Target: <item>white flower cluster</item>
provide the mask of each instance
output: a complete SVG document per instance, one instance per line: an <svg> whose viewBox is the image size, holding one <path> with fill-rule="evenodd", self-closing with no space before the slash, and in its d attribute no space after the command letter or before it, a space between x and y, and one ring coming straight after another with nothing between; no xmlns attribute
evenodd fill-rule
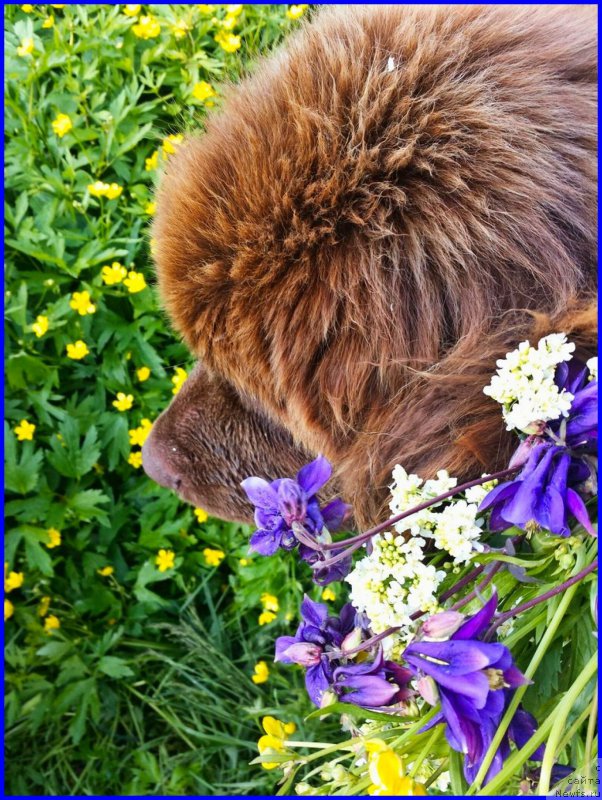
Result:
<svg viewBox="0 0 602 800"><path fill-rule="evenodd" d="M597 381L598 375L598 360L597 356L590 358L586 363L586 365L589 371L590 375L590 380Z"/></svg>
<svg viewBox="0 0 602 800"><path fill-rule="evenodd" d="M503 406L502 412L508 430L517 430L527 433L540 433L541 424L568 415L574 396L565 390L560 391L554 382L555 371L558 364L570 360L575 347L573 343L568 342L564 333L555 333L540 339L537 348L532 347L528 341L523 342L503 359L497 361L498 370L483 391Z"/></svg>

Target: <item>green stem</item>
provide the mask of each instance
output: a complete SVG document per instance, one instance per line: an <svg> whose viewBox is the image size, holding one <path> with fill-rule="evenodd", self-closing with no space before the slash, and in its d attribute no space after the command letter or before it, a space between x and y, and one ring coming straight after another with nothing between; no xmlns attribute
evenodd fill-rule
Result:
<svg viewBox="0 0 602 800"><path fill-rule="evenodd" d="M561 739L567 718L571 710L588 683L595 674L597 667L597 651L592 656L570 689L559 704L554 715L552 727L547 743L541 768L540 779L537 794L542 795L548 795L551 772L554 765L559 743Z"/></svg>
<svg viewBox="0 0 602 800"><path fill-rule="evenodd" d="M598 697L598 692L596 688L592 705L586 736L584 755L584 760L587 778L589 779L590 775L592 760L592 749L594 737L596 731L597 725Z"/></svg>
<svg viewBox="0 0 602 800"><path fill-rule="evenodd" d="M431 732L431 735L428 739L425 745L420 752L415 762L413 764L409 775L410 779L415 777L422 764L429 752L434 742L440 734L441 730L437 725Z"/></svg>

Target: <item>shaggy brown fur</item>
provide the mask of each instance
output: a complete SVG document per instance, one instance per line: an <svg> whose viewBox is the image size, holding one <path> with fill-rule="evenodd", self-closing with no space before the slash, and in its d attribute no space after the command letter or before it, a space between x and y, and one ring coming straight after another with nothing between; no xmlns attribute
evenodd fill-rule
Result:
<svg viewBox="0 0 602 800"><path fill-rule="evenodd" d="M514 442L504 431L499 407L482 393L498 359L522 340L558 330L569 331L586 357L595 351L596 179L596 7L357 6L326 8L245 81L230 90L222 109L210 116L205 134L190 137L169 161L158 192L158 209L153 231L160 292L174 323L205 368L202 386L226 386L251 415L258 410L277 446L248 444L230 405L204 408L202 389L174 400L170 433L162 420L152 436L179 439L187 454L170 465L191 483L187 496L226 516L241 518L237 481L252 473L276 478L284 461L295 465L305 453L275 458L279 445L292 439L308 453L323 452L334 464L342 492L363 524L382 516L391 469L397 462L426 477L442 467L463 478L505 465ZM214 462L200 462L185 419L195 419L195 441L219 441L228 470L218 503L212 502ZM232 441L224 418L239 429Z"/></svg>

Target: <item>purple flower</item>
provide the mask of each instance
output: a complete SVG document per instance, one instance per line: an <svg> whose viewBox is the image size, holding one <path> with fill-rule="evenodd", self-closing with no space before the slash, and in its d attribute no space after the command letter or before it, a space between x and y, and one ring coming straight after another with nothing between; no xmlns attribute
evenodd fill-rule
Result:
<svg viewBox="0 0 602 800"><path fill-rule="evenodd" d="M330 479L332 470L328 460L322 456L318 456L314 461L304 466L298 473L295 480L289 478L279 479L270 482L258 477L247 478L241 484L248 498L255 505L255 520L257 527L250 540L250 547L262 555L272 555L280 548L291 550L299 543L294 528L300 525L310 538L320 535L324 527L334 530L341 525L350 507L337 498L321 510L316 494ZM307 554L302 553L302 557L308 560ZM306 547L307 551L313 552L310 548Z"/></svg>
<svg viewBox="0 0 602 800"><path fill-rule="evenodd" d="M476 638L483 634L491 621L496 609L497 597L496 592L479 612L465 621L448 640L443 642L415 641L406 648L404 656L412 671L419 679L418 687L429 688L423 696L431 703L439 697L441 709L423 730L440 723L446 723L446 737L452 749L465 754L464 773L469 783L474 780L516 687L529 682L515 665L507 647L498 642L486 643ZM520 746L528 740L536 728L536 722L530 714L519 707L487 773L487 781L499 772L508 753L510 738ZM535 760L541 759L541 748L531 757Z"/></svg>
<svg viewBox="0 0 602 800"><path fill-rule="evenodd" d="M588 381L588 370L580 361L573 360L568 363L564 362L557 367L556 382L560 389L565 389L574 395L568 418L549 423L541 436L530 436L521 443L509 465L523 467L514 479L498 485L484 498L479 507L480 511L491 510L490 529L496 531L504 530L514 525L522 529L535 525L561 536L570 536L569 517L574 517L590 534L595 535L581 494L588 492L593 495L597 486L597 469L595 457L597 442L597 381Z"/></svg>
<svg viewBox="0 0 602 800"><path fill-rule="evenodd" d="M305 682L309 697L316 706L321 707L328 693L344 702L348 702L364 707L375 708L403 701L412 693L406 688L412 674L398 665L384 660L380 648L375 659L358 664L348 661L341 649L342 644L352 631L357 633L359 629L357 616L352 604L346 604L338 616L329 616L327 606L313 601L306 596L301 606L302 621L294 636L282 636L277 639L275 661L300 664L306 668Z"/></svg>

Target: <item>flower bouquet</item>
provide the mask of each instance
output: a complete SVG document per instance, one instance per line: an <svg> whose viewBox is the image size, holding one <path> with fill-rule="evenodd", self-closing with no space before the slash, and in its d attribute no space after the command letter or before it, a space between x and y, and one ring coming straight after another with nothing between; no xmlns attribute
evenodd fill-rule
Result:
<svg viewBox="0 0 602 800"><path fill-rule="evenodd" d="M310 567L315 584L341 581L350 597L336 615L306 594L295 634L277 638L274 660L304 671L310 718L338 717L342 733L336 742L300 742L293 723L266 716L256 763L283 772L278 794L344 795L547 794L554 787L576 783L586 792L596 787L597 543L594 519L597 490L597 358L583 363L573 356L575 346L561 333L546 336L534 347L526 341L502 360L485 393L500 404L507 428L516 432L520 441L507 469L460 484L443 470L427 481L397 465L392 474L390 509L394 516L368 531L336 540L331 533L343 526L350 508L337 499L322 508L317 495L330 478L331 466L322 455L302 469L295 478L249 478L241 484L254 507L257 529L250 539L250 547L264 556L292 550Z"/></svg>

